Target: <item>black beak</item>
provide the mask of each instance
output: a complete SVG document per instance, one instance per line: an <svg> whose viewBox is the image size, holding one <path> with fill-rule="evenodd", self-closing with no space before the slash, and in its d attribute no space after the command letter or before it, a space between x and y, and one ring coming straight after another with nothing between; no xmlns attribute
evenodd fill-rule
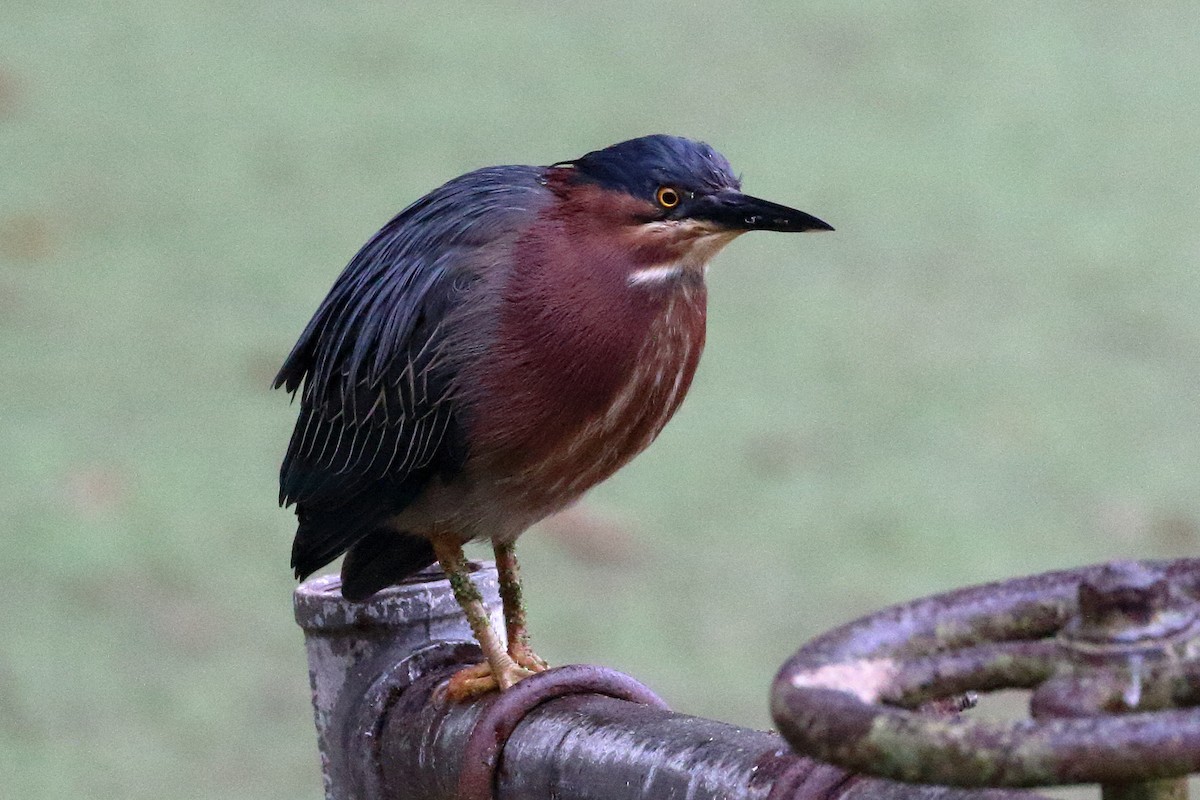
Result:
<svg viewBox="0 0 1200 800"><path fill-rule="evenodd" d="M724 191L696 197L692 207L686 210L687 216L695 219L709 221L734 230L763 230L784 232L833 231L833 227L812 215L789 207L733 191Z"/></svg>

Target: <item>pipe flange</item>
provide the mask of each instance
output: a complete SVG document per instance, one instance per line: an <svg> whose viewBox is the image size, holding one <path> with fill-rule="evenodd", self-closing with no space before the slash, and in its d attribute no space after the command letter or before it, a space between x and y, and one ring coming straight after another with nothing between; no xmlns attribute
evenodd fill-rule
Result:
<svg viewBox="0 0 1200 800"><path fill-rule="evenodd" d="M340 751L354 761L347 765L347 775L355 797L377 798L386 796L381 768L384 727L393 707L416 680L424 676L457 668L478 661L483 655L477 643L464 641L441 641L416 651L380 673L351 711L349 723L343 729L344 739Z"/></svg>
<svg viewBox="0 0 1200 800"><path fill-rule="evenodd" d="M832 800L842 795L862 777L830 764L792 756L796 759L782 772L772 785L766 800L796 800L801 797L807 800Z"/></svg>
<svg viewBox="0 0 1200 800"><path fill-rule="evenodd" d="M667 704L647 687L629 676L611 669L589 665L567 665L530 676L492 698L485 699L486 707L476 720L464 751L458 786L457 800L493 800L498 767L505 744L516 727L533 709L550 700L573 694L597 694L666 710Z"/></svg>

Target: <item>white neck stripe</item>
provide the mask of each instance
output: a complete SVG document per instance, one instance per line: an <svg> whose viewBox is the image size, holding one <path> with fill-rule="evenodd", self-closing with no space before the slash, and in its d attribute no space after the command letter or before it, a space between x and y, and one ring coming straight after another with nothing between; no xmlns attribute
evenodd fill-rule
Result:
<svg viewBox="0 0 1200 800"><path fill-rule="evenodd" d="M683 274L684 268L682 264L677 263L645 268L634 271L629 275L628 282L632 286L666 282L674 279Z"/></svg>

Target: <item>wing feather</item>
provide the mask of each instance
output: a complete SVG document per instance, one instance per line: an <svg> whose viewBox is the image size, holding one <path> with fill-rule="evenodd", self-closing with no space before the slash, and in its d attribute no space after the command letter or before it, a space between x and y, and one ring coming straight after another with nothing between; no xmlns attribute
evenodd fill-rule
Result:
<svg viewBox="0 0 1200 800"><path fill-rule="evenodd" d="M466 174L424 197L397 215L362 247L335 282L276 376L274 386L300 395L300 412L280 473L280 504L296 504L300 524L293 550L293 567L305 574L327 563L415 499L432 476L454 477L468 456L455 382L462 362L450 352L454 328L488 268L500 268L521 230L546 200L538 167L497 167Z"/></svg>

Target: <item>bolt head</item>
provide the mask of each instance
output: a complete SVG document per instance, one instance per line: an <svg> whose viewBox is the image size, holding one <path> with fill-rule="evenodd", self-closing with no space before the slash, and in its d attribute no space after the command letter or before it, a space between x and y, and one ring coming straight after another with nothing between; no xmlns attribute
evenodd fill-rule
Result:
<svg viewBox="0 0 1200 800"><path fill-rule="evenodd" d="M1087 649L1136 645L1156 646L1166 644L1165 640L1193 626L1197 621L1195 609L1180 601L1170 582L1162 571L1140 562L1132 561L1116 561L1106 565L1092 576L1082 581L1078 590L1078 617L1062 631L1065 639Z"/></svg>
<svg viewBox="0 0 1200 800"><path fill-rule="evenodd" d="M1161 572L1135 561L1119 561L1105 565L1096 577L1083 580L1079 588L1079 612L1085 627L1137 624L1142 625L1150 623L1154 616L1168 607L1171 599L1170 583Z"/></svg>

